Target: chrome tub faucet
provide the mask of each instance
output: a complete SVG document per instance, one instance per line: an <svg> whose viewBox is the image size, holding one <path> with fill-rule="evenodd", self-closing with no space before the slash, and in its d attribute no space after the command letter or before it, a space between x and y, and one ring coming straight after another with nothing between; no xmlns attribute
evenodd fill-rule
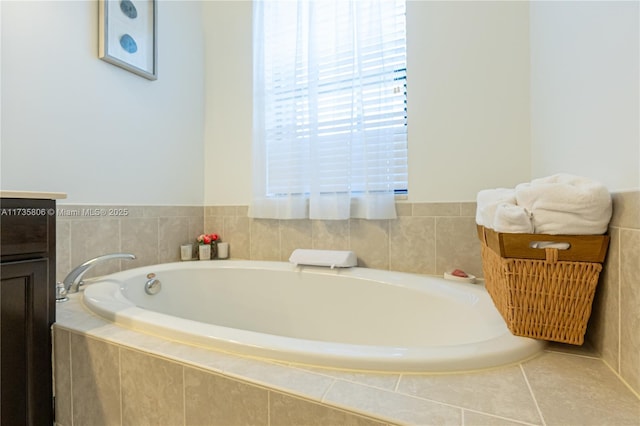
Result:
<svg viewBox="0 0 640 426"><path fill-rule="evenodd" d="M79 288L83 283L82 278L86 272L87 272L93 267L100 263L110 260L117 259L122 259L133 260L137 258L134 254L126 253L113 253L96 257L86 261L71 271L63 281L64 289L67 293L74 293L78 292Z"/></svg>

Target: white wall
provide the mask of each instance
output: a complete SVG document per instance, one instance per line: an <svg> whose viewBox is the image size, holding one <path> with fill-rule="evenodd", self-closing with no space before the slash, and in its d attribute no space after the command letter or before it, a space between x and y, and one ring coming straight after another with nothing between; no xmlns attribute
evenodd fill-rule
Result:
<svg viewBox="0 0 640 426"><path fill-rule="evenodd" d="M68 191L70 203L153 204L249 204L251 188L251 1L190 2L161 0L159 4L159 80L151 82L97 59L97 1L2 2L0 186L4 189ZM613 190L640 188L638 110L638 2L464 2L408 1L409 202L473 200L478 189L511 185L543 175L564 171L600 178Z"/></svg>
<svg viewBox="0 0 640 426"><path fill-rule="evenodd" d="M252 1L208 1L203 4L203 19L205 23L205 86L206 90L205 163L205 193L204 197L206 205L248 205L251 193L252 83Z"/></svg>
<svg viewBox="0 0 640 426"><path fill-rule="evenodd" d="M409 172L409 201L472 201L480 189L504 186L509 187L529 179L530 171L528 4L521 2L469 2L439 1L431 2L409 1L407 7Z"/></svg>
<svg viewBox="0 0 640 426"><path fill-rule="evenodd" d="M98 59L98 1L72 1L12 2L2 1L2 81L1 188L7 189L68 192L67 203L142 204L203 204L203 75L201 2L161 1L158 9L159 77L158 81L149 81Z"/></svg>
<svg viewBox="0 0 640 426"><path fill-rule="evenodd" d="M615 191L640 188L640 69L639 64L640 44L640 3L636 1L607 1L603 2L532 2L530 15L531 31L532 157L532 176L537 177L560 172L567 172L591 177L605 183L610 190Z"/></svg>
<svg viewBox="0 0 640 426"><path fill-rule="evenodd" d="M501 186L509 186L530 179L528 4L519 2L431 2L409 1L407 5L409 160L409 201L472 201L479 189ZM207 2L204 9L207 68L207 129L205 133L205 204L249 204L251 188L251 116L252 103L251 57L251 2Z"/></svg>

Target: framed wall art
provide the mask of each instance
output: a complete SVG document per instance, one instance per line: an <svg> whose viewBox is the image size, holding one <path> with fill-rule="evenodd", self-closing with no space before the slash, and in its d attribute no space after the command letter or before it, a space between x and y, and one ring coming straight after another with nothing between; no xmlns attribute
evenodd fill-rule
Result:
<svg viewBox="0 0 640 426"><path fill-rule="evenodd" d="M99 58L150 80L157 80L157 5L156 0L99 0Z"/></svg>

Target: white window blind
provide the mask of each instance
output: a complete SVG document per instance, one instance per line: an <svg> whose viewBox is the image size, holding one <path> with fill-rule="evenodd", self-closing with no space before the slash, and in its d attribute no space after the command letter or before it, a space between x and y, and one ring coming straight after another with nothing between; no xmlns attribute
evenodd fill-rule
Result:
<svg viewBox="0 0 640 426"><path fill-rule="evenodd" d="M405 0L349 1L321 1L259 1L254 4L254 198L249 214L256 217L344 219L350 217L395 217L393 192L407 190L406 55ZM386 207L379 208L383 199Z"/></svg>

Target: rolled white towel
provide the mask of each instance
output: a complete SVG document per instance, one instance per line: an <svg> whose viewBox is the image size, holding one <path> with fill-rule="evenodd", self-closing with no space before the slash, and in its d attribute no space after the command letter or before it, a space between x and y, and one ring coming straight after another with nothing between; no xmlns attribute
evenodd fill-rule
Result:
<svg viewBox="0 0 640 426"><path fill-rule="evenodd" d="M479 191L477 195L476 223L489 228L493 228L493 222L497 206L502 203L516 204L515 188L497 188L495 189L488 189Z"/></svg>
<svg viewBox="0 0 640 426"><path fill-rule="evenodd" d="M566 174L557 174L544 178L536 179L528 183L519 184L515 189L517 204L529 210L532 214L535 233L550 234L573 234L577 235L590 234L601 234L606 232L612 213L611 195L604 185L596 181L583 177Z"/></svg>
<svg viewBox="0 0 640 426"><path fill-rule="evenodd" d="M534 229L531 214L526 208L514 204L502 203L497 206L493 223L493 228L496 232L513 233L533 233Z"/></svg>

